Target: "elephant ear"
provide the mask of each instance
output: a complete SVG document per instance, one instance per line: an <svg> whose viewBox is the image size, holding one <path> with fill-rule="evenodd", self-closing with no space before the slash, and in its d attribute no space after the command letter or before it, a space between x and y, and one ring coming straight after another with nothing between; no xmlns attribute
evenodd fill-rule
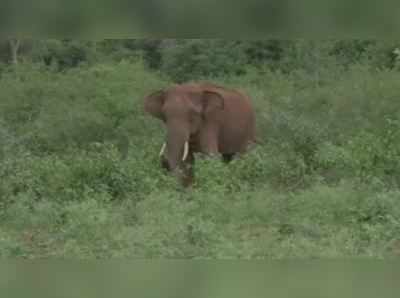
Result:
<svg viewBox="0 0 400 298"><path fill-rule="evenodd" d="M219 93L214 91L206 90L204 91L203 92L203 112L205 113L209 113L219 109L221 110L224 109L224 97Z"/></svg>
<svg viewBox="0 0 400 298"><path fill-rule="evenodd" d="M165 98L165 91L163 90L159 90L145 97L144 104L144 111L159 119L163 120L164 118L162 108L164 104Z"/></svg>
<svg viewBox="0 0 400 298"><path fill-rule="evenodd" d="M197 113L202 114L203 117L217 110L221 110L224 109L224 100L223 96L219 93L214 91L206 90L205 90L200 93L192 93L190 97L192 98L192 106Z"/></svg>

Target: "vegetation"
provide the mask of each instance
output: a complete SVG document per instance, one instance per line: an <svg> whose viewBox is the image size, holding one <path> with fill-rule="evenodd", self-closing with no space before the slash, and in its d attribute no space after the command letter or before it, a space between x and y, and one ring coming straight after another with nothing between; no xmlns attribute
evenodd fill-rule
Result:
<svg viewBox="0 0 400 298"><path fill-rule="evenodd" d="M400 94L396 42L358 41L300 41L146 40L107 40L96 42L61 40L21 40L17 54L10 55L10 43L4 41L0 47L0 213L0 257L52 257L99 258L119 257L230 258L257 259L261 258L394 257L400 254ZM227 165L212 159L198 159L196 163L196 183L192 190L181 189L174 179L160 169L157 155L164 138L163 125L142 112L142 99L149 92L172 83L192 79L205 79L245 90L251 95L257 110L257 125L261 144L244 157Z"/></svg>

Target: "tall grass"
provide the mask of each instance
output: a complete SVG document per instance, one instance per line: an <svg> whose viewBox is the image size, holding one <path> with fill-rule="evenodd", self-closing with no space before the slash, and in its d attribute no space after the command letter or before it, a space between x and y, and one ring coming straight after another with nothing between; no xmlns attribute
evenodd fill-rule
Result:
<svg viewBox="0 0 400 298"><path fill-rule="evenodd" d="M345 70L333 64L315 74L302 69L285 74L277 72L248 70L246 76L209 78L216 82L243 89L252 96L257 113L257 127L261 144L245 156L227 165L213 159L198 159L195 166L196 182L192 190L185 190L160 169L157 155L164 133L161 123L142 112L142 99L147 94L172 82L146 70L141 62L123 62L116 64L100 64L79 67L60 73L36 64L20 64L16 70L3 73L0 82L0 257L26 257L69 256L83 258L128 256L133 257L234 258L333 257L354 256L386 257L400 254L400 194L399 190L400 164L399 73L395 71L377 71L365 65L356 65Z"/></svg>

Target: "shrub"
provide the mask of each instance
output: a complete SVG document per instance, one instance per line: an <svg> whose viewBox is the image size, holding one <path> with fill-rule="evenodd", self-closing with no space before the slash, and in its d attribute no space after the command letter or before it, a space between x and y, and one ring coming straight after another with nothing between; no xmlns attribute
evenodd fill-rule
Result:
<svg viewBox="0 0 400 298"><path fill-rule="evenodd" d="M122 62L116 66L104 65L97 65L89 69L85 68L78 68L70 71L65 74L56 74L37 66L22 65L18 72L6 75L0 82L2 91L0 107L0 115L4 120L8 129L21 137L28 148L37 152L58 152L72 146L82 147L94 142L113 141L117 143L127 138L132 131L132 123L136 126L144 123L144 118L141 101L146 94L163 85L163 81L145 71L143 67L139 62L134 64ZM135 138L141 137L137 134Z"/></svg>
<svg viewBox="0 0 400 298"><path fill-rule="evenodd" d="M192 40L179 43L177 46L166 49L163 58L162 70L176 82L180 82L207 77L214 77L223 75L236 74L240 73L246 58L244 52L235 46L235 42L225 42L222 40L211 40Z"/></svg>
<svg viewBox="0 0 400 298"><path fill-rule="evenodd" d="M206 52L197 41L188 41L187 45L194 43L202 54L223 59L213 74L222 76L214 79L218 83L246 90L252 98L256 108L259 145L226 165L218 158L202 158L199 154L195 164L195 185L190 189L182 189L173 176L160 169L158 153L164 133L163 124L143 113L143 96L170 83L145 69L142 61L133 59L77 66L61 73L44 65L23 63L2 73L0 103L0 255L8 257L33 257L68 256L88 258L101 257L116 257L247 258L381 256L398 254L399 222L398 194L400 161L398 85L399 73L395 70L376 70L365 61L356 65L337 66L336 62L323 56L332 49L328 43L312 53L307 53L308 44L292 51L302 53L287 60L292 71L273 70L268 66L239 66L246 71L239 76L231 75L237 63L214 48ZM193 60L201 62L194 72L186 65L176 70L189 75L206 76L213 67L206 58L194 55ZM235 52L245 44L235 44L235 49L223 48L225 52Z"/></svg>

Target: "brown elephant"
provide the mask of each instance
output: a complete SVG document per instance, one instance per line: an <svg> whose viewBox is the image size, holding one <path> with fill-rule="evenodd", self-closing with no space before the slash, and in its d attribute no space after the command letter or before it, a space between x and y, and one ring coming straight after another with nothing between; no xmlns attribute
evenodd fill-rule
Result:
<svg viewBox="0 0 400 298"><path fill-rule="evenodd" d="M247 151L249 145L255 141L255 114L249 97L241 92L206 82L194 83L190 82L173 86L150 94L145 98L144 107L146 112L163 121L166 127L167 133L166 141L162 147L160 154L162 161L162 166L175 173L180 169L184 169L186 180L183 184L187 185L191 183L193 176L192 167L194 160L194 153L203 153L208 155L221 154L224 161L229 162L237 153L241 154Z"/></svg>

